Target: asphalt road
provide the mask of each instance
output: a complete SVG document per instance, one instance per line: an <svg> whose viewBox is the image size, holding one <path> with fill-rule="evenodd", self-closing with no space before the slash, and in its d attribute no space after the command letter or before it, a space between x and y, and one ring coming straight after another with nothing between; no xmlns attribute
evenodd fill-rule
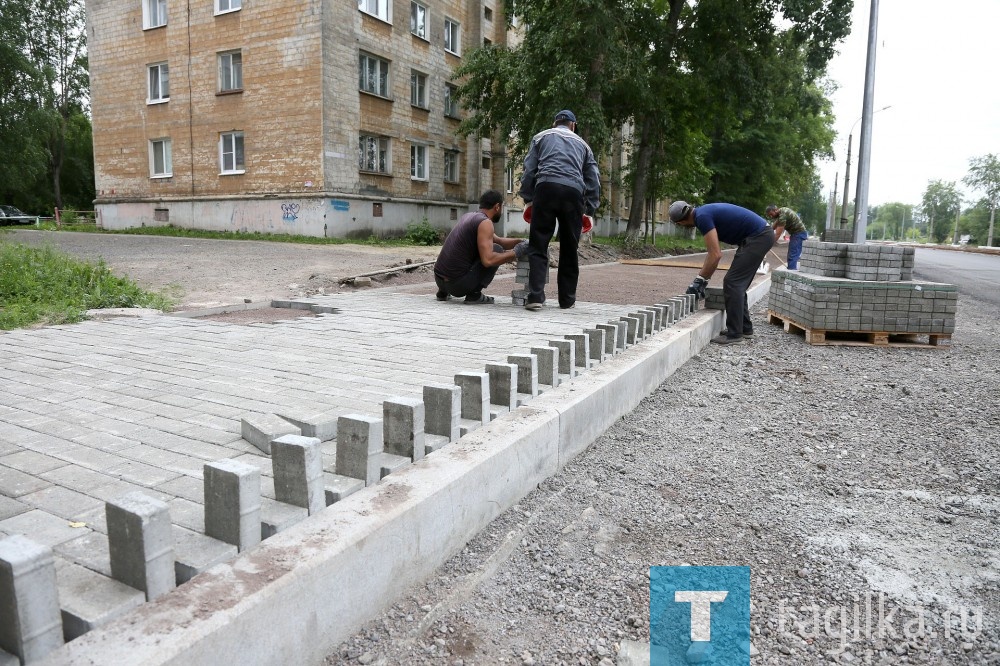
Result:
<svg viewBox="0 0 1000 666"><path fill-rule="evenodd" d="M914 275L917 279L958 285L959 293L1000 306L1000 255L993 255L945 250L916 249Z"/></svg>

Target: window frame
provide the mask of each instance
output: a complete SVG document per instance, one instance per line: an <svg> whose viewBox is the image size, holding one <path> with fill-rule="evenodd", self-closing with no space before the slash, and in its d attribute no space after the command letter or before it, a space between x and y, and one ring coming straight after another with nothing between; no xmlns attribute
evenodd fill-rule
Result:
<svg viewBox="0 0 1000 666"><path fill-rule="evenodd" d="M217 52L217 73L218 77L217 84L217 90L219 94L238 93L243 91L242 49L235 49L226 51ZM224 71L228 73L230 80L235 83L235 79L239 78L239 85L227 88L224 85L225 78ZM233 56L238 56L239 60L238 67L234 66L233 61ZM228 67L224 65L224 58L229 58L229 62Z"/></svg>
<svg viewBox="0 0 1000 666"><path fill-rule="evenodd" d="M359 134L359 160L358 164L359 172L380 175L391 175L392 168L391 157L391 140L387 137L363 132ZM367 160L365 159L367 155L367 150L363 150L361 142L372 141L377 142L378 146L376 159L378 162L373 169L369 169ZM384 163L384 169L377 168Z"/></svg>
<svg viewBox="0 0 1000 666"><path fill-rule="evenodd" d="M165 103L170 100L169 85L169 66L167 61L147 65L147 96L146 101L147 105L152 105ZM153 97L153 71L156 70L157 74L156 84L159 92L158 97ZM166 95L163 94L164 87L166 87ZM164 80L167 84L164 86Z"/></svg>
<svg viewBox="0 0 1000 666"><path fill-rule="evenodd" d="M460 57L461 53L461 24L453 19L445 16L444 41L444 47L445 51L454 55Z"/></svg>
<svg viewBox="0 0 1000 666"><path fill-rule="evenodd" d="M214 0L214 14L215 16L231 13L242 10L242 0ZM227 2L230 6L224 9L221 6L223 2ZM231 6L235 4L237 6Z"/></svg>
<svg viewBox="0 0 1000 666"><path fill-rule="evenodd" d="M446 83L443 101L444 107L444 115L449 118L460 119L458 102L454 94L457 89L457 87L451 84Z"/></svg>
<svg viewBox="0 0 1000 666"><path fill-rule="evenodd" d="M227 132L220 132L219 139L219 158L220 176L227 175L238 175L246 173L245 144L245 133L241 130L232 130ZM233 161L233 167L227 170L225 159L227 154L232 155ZM232 150L227 153L226 148L226 141L227 137L232 137ZM236 160L238 155L242 158L242 162L238 164ZM238 137L240 145L237 151L236 142Z"/></svg>
<svg viewBox="0 0 1000 666"><path fill-rule="evenodd" d="M150 179L172 178L172 140L168 137L162 137L149 140L149 165ZM156 145L160 143L162 152L161 156L164 169L161 173L156 171Z"/></svg>
<svg viewBox="0 0 1000 666"><path fill-rule="evenodd" d="M392 82L391 77L391 62L385 59L365 51L360 51L358 61L359 91L385 99L391 99L390 94ZM376 90L370 90L363 86L368 79L369 67L362 62L373 61L384 67L384 77L380 76L375 79L380 82L385 81L382 85L384 92Z"/></svg>
<svg viewBox="0 0 1000 666"><path fill-rule="evenodd" d="M429 148L427 144L411 143L410 168L410 174L411 180L425 182L429 180L429 171L428 158Z"/></svg>
<svg viewBox="0 0 1000 666"><path fill-rule="evenodd" d="M460 182L460 152L456 150L446 149L444 152L444 160L443 179L445 183L456 184Z"/></svg>
<svg viewBox="0 0 1000 666"><path fill-rule="evenodd" d="M411 106L425 110L429 110L428 93L428 84L429 76L421 71L415 69L411 69L410 88L410 100Z"/></svg>
<svg viewBox="0 0 1000 666"><path fill-rule="evenodd" d="M358 0L358 8L362 13L387 23L392 23L392 5L391 0ZM370 10L373 3L375 7L374 11Z"/></svg>
<svg viewBox="0 0 1000 666"><path fill-rule="evenodd" d="M411 34L425 41L429 41L429 9L423 4L415 0L411 0L410 25L410 30ZM418 9L423 10L423 18L420 32L417 31L418 27L416 25Z"/></svg>
<svg viewBox="0 0 1000 666"><path fill-rule="evenodd" d="M143 30L147 30L154 29L166 26L168 21L167 0L142 0ZM154 7L160 15L161 22L153 24L152 20Z"/></svg>

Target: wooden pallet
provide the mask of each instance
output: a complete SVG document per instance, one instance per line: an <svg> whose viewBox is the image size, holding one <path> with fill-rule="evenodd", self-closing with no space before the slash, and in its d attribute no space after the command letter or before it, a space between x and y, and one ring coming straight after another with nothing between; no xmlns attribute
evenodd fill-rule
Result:
<svg viewBox="0 0 1000 666"><path fill-rule="evenodd" d="M951 334L901 333L870 331L835 331L811 328L798 323L784 315L768 310L768 323L783 326L786 332L803 334L807 343L812 345L847 346L878 346L920 348L937 348L951 345Z"/></svg>

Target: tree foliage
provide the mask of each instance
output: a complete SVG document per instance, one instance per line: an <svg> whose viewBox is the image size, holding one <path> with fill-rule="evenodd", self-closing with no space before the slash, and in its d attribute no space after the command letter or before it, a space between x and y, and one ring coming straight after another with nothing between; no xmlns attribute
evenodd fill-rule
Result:
<svg viewBox="0 0 1000 666"><path fill-rule="evenodd" d="M994 222L996 209L1000 204L1000 160L994 153L970 159L969 173L962 181L975 190L983 192L987 207L990 211L989 225L986 244L992 247L993 243Z"/></svg>
<svg viewBox="0 0 1000 666"><path fill-rule="evenodd" d="M926 225L928 240L935 243L943 242L951 236L953 222L961 207L961 196L954 181L931 180L928 184L922 196L920 207L920 217Z"/></svg>
<svg viewBox="0 0 1000 666"><path fill-rule="evenodd" d="M81 0L4 0L0 5L0 150L5 158L0 161L0 201L13 204L30 212L50 212L53 206L71 205L88 208L94 196L91 126L88 114L88 82L83 7Z"/></svg>

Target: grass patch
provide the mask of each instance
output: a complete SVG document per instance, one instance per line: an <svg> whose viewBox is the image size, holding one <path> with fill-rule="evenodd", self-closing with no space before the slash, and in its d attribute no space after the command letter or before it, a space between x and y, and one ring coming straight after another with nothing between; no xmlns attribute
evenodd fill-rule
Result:
<svg viewBox="0 0 1000 666"><path fill-rule="evenodd" d="M627 241L625 234L612 237L594 237L593 242L597 244L605 244L615 246L627 252L630 248L643 246L648 247L654 247L658 250L662 250L664 254L672 254L677 252L688 253L695 251L701 252L706 250L704 239L699 235L693 240L685 237L666 235L657 235L653 245L641 239L631 242Z"/></svg>
<svg viewBox="0 0 1000 666"><path fill-rule="evenodd" d="M79 261L50 247L34 248L0 241L0 331L39 325L74 323L84 320L87 309L105 308L145 307L166 310L172 306L170 299L165 296L144 291L129 279L115 276L102 261L95 264Z"/></svg>

